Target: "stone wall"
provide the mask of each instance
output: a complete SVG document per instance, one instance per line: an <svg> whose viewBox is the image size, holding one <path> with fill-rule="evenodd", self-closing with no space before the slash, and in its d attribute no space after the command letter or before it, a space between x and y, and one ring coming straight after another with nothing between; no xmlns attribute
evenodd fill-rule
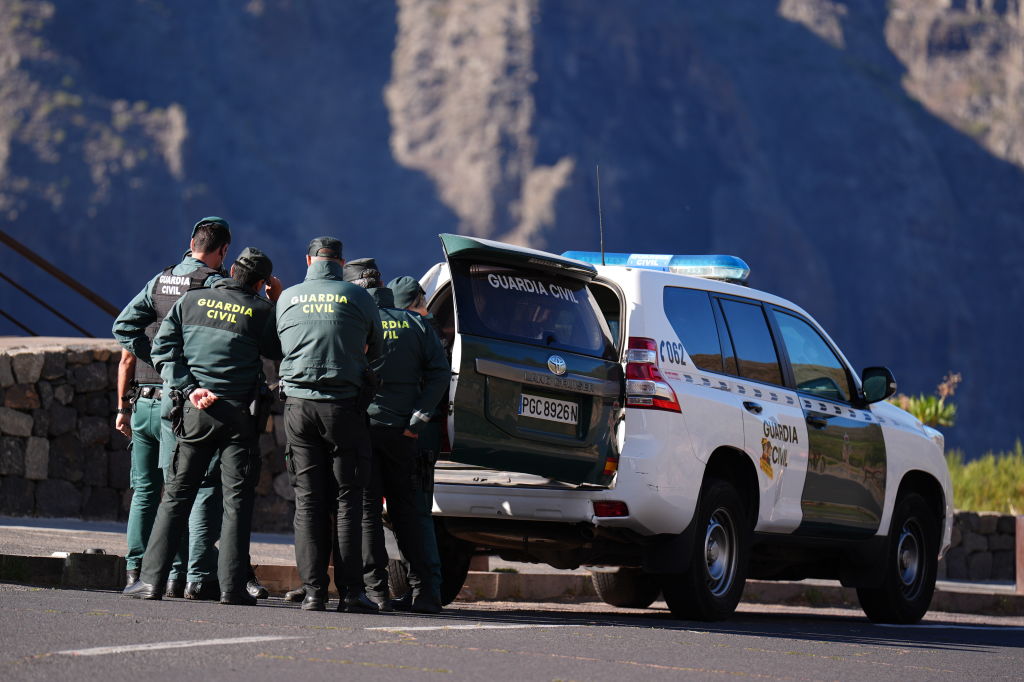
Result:
<svg viewBox="0 0 1024 682"><path fill-rule="evenodd" d="M125 520L131 496L128 440L114 429L117 404L116 378L121 349L111 340L86 340L6 339L0 350L0 515ZM282 417L278 413L268 425L268 432L260 435L260 449L263 463L256 504L254 531L290 531L292 524L294 496L284 469L284 442Z"/></svg>
<svg viewBox="0 0 1024 682"><path fill-rule="evenodd" d="M939 579L981 581L1015 581L1016 516L993 513L957 512L954 519L950 549L939 567Z"/></svg>

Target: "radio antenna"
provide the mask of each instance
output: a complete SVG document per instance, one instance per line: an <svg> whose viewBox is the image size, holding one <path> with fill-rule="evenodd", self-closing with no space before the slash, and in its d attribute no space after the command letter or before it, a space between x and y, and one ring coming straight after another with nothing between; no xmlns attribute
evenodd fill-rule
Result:
<svg viewBox="0 0 1024 682"><path fill-rule="evenodd" d="M597 188L598 214L599 224L600 245L601 257L601 263L603 267L605 264L605 252L604 237L603 216L601 196L601 189L599 164L595 164L595 169Z"/></svg>

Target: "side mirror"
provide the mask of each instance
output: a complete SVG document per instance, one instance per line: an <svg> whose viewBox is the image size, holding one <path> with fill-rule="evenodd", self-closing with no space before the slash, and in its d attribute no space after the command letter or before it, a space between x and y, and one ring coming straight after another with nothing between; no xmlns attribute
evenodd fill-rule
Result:
<svg viewBox="0 0 1024 682"><path fill-rule="evenodd" d="M862 383L864 399L867 404L875 403L886 399L895 394L897 389L896 379L887 367L870 367L864 369L862 373Z"/></svg>

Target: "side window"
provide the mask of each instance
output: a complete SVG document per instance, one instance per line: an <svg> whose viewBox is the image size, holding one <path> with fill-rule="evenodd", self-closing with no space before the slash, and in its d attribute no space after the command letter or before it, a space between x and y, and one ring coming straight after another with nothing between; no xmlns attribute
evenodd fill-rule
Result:
<svg viewBox="0 0 1024 682"><path fill-rule="evenodd" d="M723 372L723 361L718 331L709 296L705 291L672 287L665 287L664 292L664 310L669 321L695 365L702 369L717 372Z"/></svg>
<svg viewBox="0 0 1024 682"><path fill-rule="evenodd" d="M803 319L780 311L772 311L778 326L793 369L797 390L827 399L845 402L849 402L852 394L847 373L842 363L817 331Z"/></svg>
<svg viewBox="0 0 1024 682"><path fill-rule="evenodd" d="M720 299L721 307L729 329L740 376L762 382L781 385L783 383L781 371L772 337L762 307L757 304L725 299Z"/></svg>
<svg viewBox="0 0 1024 682"><path fill-rule="evenodd" d="M617 349L620 343L621 321L621 305L618 297L613 290L601 284L594 282L588 286L608 326Z"/></svg>

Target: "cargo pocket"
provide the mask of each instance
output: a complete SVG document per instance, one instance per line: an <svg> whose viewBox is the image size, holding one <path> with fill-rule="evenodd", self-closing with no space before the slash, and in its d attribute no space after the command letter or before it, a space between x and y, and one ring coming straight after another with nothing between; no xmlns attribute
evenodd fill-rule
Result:
<svg viewBox="0 0 1024 682"><path fill-rule="evenodd" d="M288 474L289 482L293 488L296 484L296 477L294 461L292 456L291 447L286 445L285 452L285 458L286 470Z"/></svg>
<svg viewBox="0 0 1024 682"><path fill-rule="evenodd" d="M262 459L258 449L254 449L249 453L242 465L242 469L241 473L244 481L249 485L254 485L258 484L261 471Z"/></svg>

